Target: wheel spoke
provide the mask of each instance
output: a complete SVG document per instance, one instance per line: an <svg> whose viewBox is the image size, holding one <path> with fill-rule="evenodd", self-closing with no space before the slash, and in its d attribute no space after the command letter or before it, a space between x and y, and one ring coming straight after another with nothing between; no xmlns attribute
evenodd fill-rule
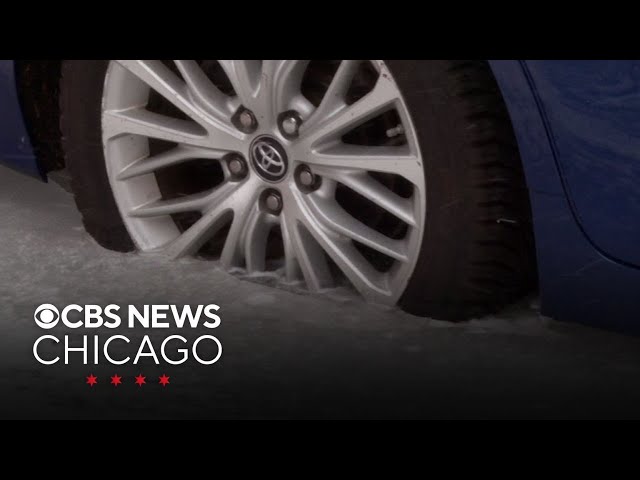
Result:
<svg viewBox="0 0 640 480"><path fill-rule="evenodd" d="M311 128L324 119L333 115L346 106L345 100L347 92L351 84L361 62L357 60L343 60L337 70L319 106L313 113L306 123L306 128Z"/></svg>
<svg viewBox="0 0 640 480"><path fill-rule="evenodd" d="M311 152L307 155L306 160L319 174L328 175L336 175L335 169L343 169L357 171L371 171L401 175L415 185L420 185L424 175L421 158L411 152L408 146L388 147L384 146L374 147L355 145L340 144L327 150Z"/></svg>
<svg viewBox="0 0 640 480"><path fill-rule="evenodd" d="M401 197L372 177L364 172L342 172L333 170L326 176L340 182L395 216L399 219L411 226L416 226L416 221L414 213L414 203L411 198L405 198Z"/></svg>
<svg viewBox="0 0 640 480"><path fill-rule="evenodd" d="M197 122L203 125L207 123L207 118L205 114L196 108L189 98L187 87L183 81L163 63L159 60L117 60L117 63L126 69L175 106L184 113Z"/></svg>
<svg viewBox="0 0 640 480"><path fill-rule="evenodd" d="M355 247L351 242L343 237L338 237L333 235L329 235L315 222L311 222L307 219L303 220L308 230L313 237L340 269L358 291L366 298L373 300L380 300L389 294L383 274L377 272Z"/></svg>
<svg viewBox="0 0 640 480"><path fill-rule="evenodd" d="M229 217L237 206L238 194L242 191L241 184L227 182L214 190L207 198L207 204L214 206L205 212L201 218L184 232L166 246L161 249L161 253L168 257L175 258L195 254L202 245L216 233L219 229L225 225Z"/></svg>
<svg viewBox="0 0 640 480"><path fill-rule="evenodd" d="M288 282L293 282L301 279L302 273L295 252L295 243L293 237L293 228L295 228L295 220L290 220L289 215L286 211L282 211L280 218L280 226L282 234L284 252L285 272L285 277Z"/></svg>
<svg viewBox="0 0 640 480"><path fill-rule="evenodd" d="M200 105L207 109L207 111L220 119L228 122L232 113L229 101L229 97L220 91L211 81L195 60L174 60L176 65L186 82L189 90Z"/></svg>
<svg viewBox="0 0 640 480"><path fill-rule="evenodd" d="M234 215L231 226L227 235L220 258L221 265L227 269L239 265L243 255L243 249L241 240L245 229L252 218L256 214L258 190L254 189L249 196L243 199L244 208L238 208L234 209Z"/></svg>
<svg viewBox="0 0 640 480"><path fill-rule="evenodd" d="M340 235L347 237L401 262L406 262L408 258L404 242L400 240L393 239L369 227L349 214L333 200L327 200L320 197L312 196L308 196L311 216L309 222L312 219L326 228Z"/></svg>
<svg viewBox="0 0 640 480"><path fill-rule="evenodd" d="M332 141L359 125L391 108L399 95L396 89L391 87L387 80L380 78L373 90L352 105L344 105L331 113L327 118L317 120L314 124L308 125L303 124L300 130L300 135L304 138L306 146L312 148L320 143Z"/></svg>
<svg viewBox="0 0 640 480"><path fill-rule="evenodd" d="M310 60L265 60L263 63L262 76L259 93L260 97L265 97L264 101L272 102L273 113L277 114L293 108L297 104L301 103L301 83L306 69Z"/></svg>
<svg viewBox="0 0 640 480"><path fill-rule="evenodd" d="M243 244L246 269L249 273L259 272L265 270L266 252L268 237L271 230L278 222L277 218L260 210L259 204L255 204L251 214L247 221L243 236L244 236Z"/></svg>
<svg viewBox="0 0 640 480"><path fill-rule="evenodd" d="M159 114L140 108L134 108L129 110L117 111L104 111L102 119L103 135L107 138L112 138L125 134L139 135L195 147L211 147L212 145L221 150L232 151L240 151L244 145L242 139L226 131L214 129L207 134L196 122L174 118Z"/></svg>
<svg viewBox="0 0 640 480"><path fill-rule="evenodd" d="M322 249L303 225L293 218L288 223L287 227L291 238L291 247L292 251L288 257L294 256L298 266L301 271L308 289L312 291L319 291L325 288L330 288L334 286L334 280L325 257Z"/></svg>
<svg viewBox="0 0 640 480"><path fill-rule="evenodd" d="M168 200L157 200L138 207L129 212L129 216L141 218L146 217L152 217L194 211L201 211L206 205L211 192L202 192L204 193L195 194Z"/></svg>
<svg viewBox="0 0 640 480"><path fill-rule="evenodd" d="M206 133L194 122L173 118L137 108L121 111L104 111L102 120L103 132L106 138L111 138L125 134L141 135L152 138L188 145L205 147L208 143Z"/></svg>
<svg viewBox="0 0 640 480"><path fill-rule="evenodd" d="M188 160L204 158L213 159L219 159L228 152L220 150L179 146L156 155L137 160L122 169L117 176L117 180L124 180L152 173L158 170L184 162Z"/></svg>
<svg viewBox="0 0 640 480"><path fill-rule="evenodd" d="M260 80L261 69L260 61L254 60L218 60L224 70L235 92L243 106L251 110L255 110L255 100Z"/></svg>

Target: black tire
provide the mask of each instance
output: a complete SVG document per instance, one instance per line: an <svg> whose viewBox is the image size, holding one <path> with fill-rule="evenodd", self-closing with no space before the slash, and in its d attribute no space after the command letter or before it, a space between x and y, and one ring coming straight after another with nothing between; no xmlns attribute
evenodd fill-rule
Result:
<svg viewBox="0 0 640 480"><path fill-rule="evenodd" d="M535 281L535 266L530 207L517 145L506 108L495 80L486 61L396 61L386 62L404 96L418 134L425 166L427 193L427 222L420 256L413 275L398 305L412 313L441 319L460 320L494 311L517 298L530 289ZM66 164L72 178L72 188L87 231L105 248L130 252L134 245L121 219L109 185L102 149L100 114L102 91L108 61L64 61L61 72L60 99L62 142Z"/></svg>
<svg viewBox="0 0 640 480"><path fill-rule="evenodd" d="M517 298L530 289L535 281L535 266L530 206L517 144L506 108L497 84L487 63L482 61L389 61L389 66L404 96L417 131L425 167L427 195L427 220L421 252L412 277L398 305L411 313L449 320L459 320L492 312Z"/></svg>
<svg viewBox="0 0 640 480"><path fill-rule="evenodd" d="M134 244L123 223L112 193L107 174L102 146L101 121L101 112L102 90L109 61L101 60L86 61L74 60L63 62L61 69L60 88L60 127L62 135L61 141L66 166L71 177L71 187L86 230L100 245L108 249L125 252L134 250Z"/></svg>

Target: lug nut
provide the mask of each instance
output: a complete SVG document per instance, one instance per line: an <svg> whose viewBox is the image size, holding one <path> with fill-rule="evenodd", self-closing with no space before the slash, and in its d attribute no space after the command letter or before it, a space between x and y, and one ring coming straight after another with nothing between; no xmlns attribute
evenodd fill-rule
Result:
<svg viewBox="0 0 640 480"><path fill-rule="evenodd" d="M243 163L240 159L234 159L229 162L229 168L231 172L232 173L236 175L241 174L244 168Z"/></svg>
<svg viewBox="0 0 640 480"><path fill-rule="evenodd" d="M309 167L302 168L299 174L299 180L302 185L308 187L312 186L314 182L314 176L312 172L307 168Z"/></svg>
<svg viewBox="0 0 640 480"><path fill-rule="evenodd" d="M255 118L252 113L248 110L244 110L240 115L239 119L242 126L248 129L252 128L255 122Z"/></svg>
<svg viewBox="0 0 640 480"><path fill-rule="evenodd" d="M321 182L321 178L313 173L307 165L302 165L297 168L296 173L296 180L298 185L300 189L307 193L315 190L320 187Z"/></svg>
<svg viewBox="0 0 640 480"><path fill-rule="evenodd" d="M279 214L282 208L282 199L279 193L275 191L269 191L264 198L264 204L266 208L270 213L275 214Z"/></svg>
<svg viewBox="0 0 640 480"><path fill-rule="evenodd" d="M236 128L246 133L251 133L256 130L258 125L257 120L254 114L249 110L241 106L236 112L231 119Z"/></svg>
<svg viewBox="0 0 640 480"><path fill-rule="evenodd" d="M279 115L279 122L281 131L283 135L287 138L293 138L297 137L299 133L299 129L302 123L302 119L298 113L294 111L288 111Z"/></svg>
<svg viewBox="0 0 640 480"><path fill-rule="evenodd" d="M296 135L298 131L300 123L296 117L291 116L283 120L282 127L285 133L289 135Z"/></svg>
<svg viewBox="0 0 640 480"><path fill-rule="evenodd" d="M247 168L246 163L242 157L238 156L234 156L228 159L227 163L229 170L233 177L237 178L241 178L245 176L247 172Z"/></svg>
<svg viewBox="0 0 640 480"><path fill-rule="evenodd" d="M276 194L272 193L266 197L266 206L272 211L279 211L282 205L281 199Z"/></svg>

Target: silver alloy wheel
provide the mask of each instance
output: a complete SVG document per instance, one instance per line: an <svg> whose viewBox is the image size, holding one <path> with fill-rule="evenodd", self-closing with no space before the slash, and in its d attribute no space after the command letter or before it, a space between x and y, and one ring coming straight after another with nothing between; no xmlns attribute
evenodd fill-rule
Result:
<svg viewBox="0 0 640 480"><path fill-rule="evenodd" d="M425 222L426 194L422 159L413 124L393 77L383 61L341 61L320 101L313 103L302 94L301 85L310 61L218 61L232 88L232 94L224 93L195 60L174 60L175 69L160 60L111 61L105 81L102 108L103 144L108 175L115 199L129 233L140 250L172 257L192 256L215 235L228 228L219 259L224 269L243 268L250 273L265 272L269 232L278 225L281 230L283 261L278 271L286 282L304 281L312 292L333 287L340 272L368 300L392 305L399 299L413 271L419 253ZM209 190L176 198L164 199L155 172L194 159L218 160L225 179ZM406 227L401 237L373 227L336 200L336 190L345 188L392 215ZM389 137L401 133L405 140L397 145L362 145L344 142L344 136L378 115L394 110L400 123L386 133ZM351 104L344 99L362 62L368 62L378 74L372 89ZM146 108L152 91L157 93L181 112L182 118L160 114ZM410 195L400 195L375 176L386 174L402 177L412 188ZM239 154L249 167L241 178L231 172L226 159ZM196 211L200 218L182 232L172 215ZM152 139L169 142L173 147L157 154L149 153ZM378 268L364 250L389 258L390 268ZM279 210L268 207L264 199L275 194L280 203ZM296 118L285 119L287 131L282 131L283 112L295 112ZM271 177L260 170L262 164L273 171ZM307 185L318 179L313 189ZM297 176L304 171L303 183Z"/></svg>

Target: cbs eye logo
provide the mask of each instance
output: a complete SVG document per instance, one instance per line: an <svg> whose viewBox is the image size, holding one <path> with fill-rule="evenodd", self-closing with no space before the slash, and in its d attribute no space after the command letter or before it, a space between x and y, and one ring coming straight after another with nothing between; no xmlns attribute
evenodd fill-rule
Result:
<svg viewBox="0 0 640 480"><path fill-rule="evenodd" d="M60 316L58 309L54 305L48 304L42 304L35 310L34 317L36 324L40 327L44 329L51 329L58 323Z"/></svg>

